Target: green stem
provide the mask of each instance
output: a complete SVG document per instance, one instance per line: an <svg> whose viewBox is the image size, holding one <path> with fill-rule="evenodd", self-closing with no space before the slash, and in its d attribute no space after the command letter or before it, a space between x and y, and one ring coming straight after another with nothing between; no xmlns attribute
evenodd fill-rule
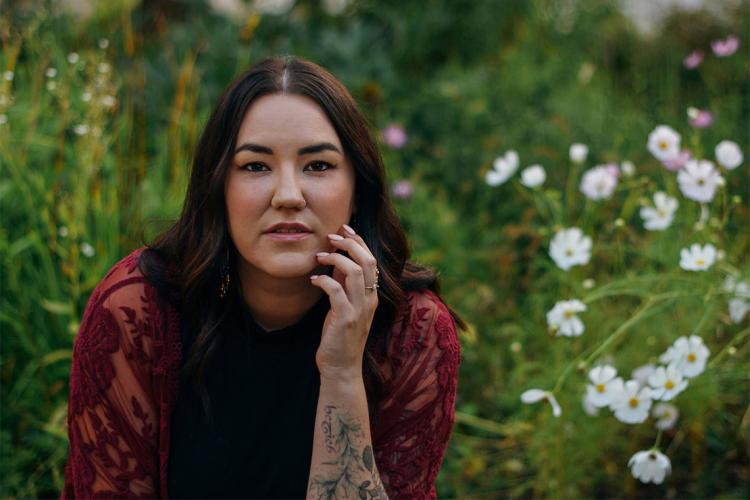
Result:
<svg viewBox="0 0 750 500"><path fill-rule="evenodd" d="M708 363L707 368L708 370L716 366L721 359L726 355L730 348L735 346L750 335L750 326L744 330L740 331L720 352L716 355L712 361Z"/></svg>
<svg viewBox="0 0 750 500"><path fill-rule="evenodd" d="M580 168L579 164L572 163L568 171L566 190L565 203L566 224L569 225L573 217L573 203L575 187L578 174Z"/></svg>
<svg viewBox="0 0 750 500"><path fill-rule="evenodd" d="M455 423L462 423L469 426L495 434L505 436L510 432L507 427L491 420L485 419L459 411L455 411Z"/></svg>
<svg viewBox="0 0 750 500"><path fill-rule="evenodd" d="M657 437L653 446L652 449L659 450L660 443L662 435L662 430L660 429L658 429Z"/></svg>
<svg viewBox="0 0 750 500"><path fill-rule="evenodd" d="M583 356L580 355L569 363L563 371L551 392L554 393L558 392L567 378L575 367L580 365L584 367L588 366L591 362L605 350L620 339L625 332L633 325L639 321L650 311L652 312L658 302L665 302L670 299L693 295L700 295L697 293L685 293L676 291L653 295L649 298L645 299L635 314L623 323L596 349L581 363L579 359Z"/></svg>

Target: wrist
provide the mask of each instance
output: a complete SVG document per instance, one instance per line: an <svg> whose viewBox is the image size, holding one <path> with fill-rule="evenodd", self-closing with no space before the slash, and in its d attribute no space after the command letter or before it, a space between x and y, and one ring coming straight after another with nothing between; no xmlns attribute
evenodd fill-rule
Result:
<svg viewBox="0 0 750 500"><path fill-rule="evenodd" d="M364 384L361 368L360 370L350 369L335 369L320 370L320 380L321 386L344 388L358 388Z"/></svg>

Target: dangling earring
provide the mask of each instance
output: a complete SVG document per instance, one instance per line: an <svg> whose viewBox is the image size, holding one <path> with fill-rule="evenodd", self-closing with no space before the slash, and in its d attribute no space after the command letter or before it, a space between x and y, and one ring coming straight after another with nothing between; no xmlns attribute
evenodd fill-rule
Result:
<svg viewBox="0 0 750 500"><path fill-rule="evenodd" d="M224 299L228 291L231 282L230 269L229 261L230 261L229 253L229 249L227 248L225 259L221 267L220 272L220 282L218 294L220 299Z"/></svg>

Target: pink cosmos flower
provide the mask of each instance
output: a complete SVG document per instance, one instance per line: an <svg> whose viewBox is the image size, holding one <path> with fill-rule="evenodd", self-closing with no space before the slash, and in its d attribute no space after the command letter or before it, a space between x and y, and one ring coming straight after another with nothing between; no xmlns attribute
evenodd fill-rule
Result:
<svg viewBox="0 0 750 500"><path fill-rule="evenodd" d="M688 108L687 112L689 119L689 123L692 127L697 128L706 128L712 125L713 121L713 116L711 112L707 110L702 110L690 107L692 108Z"/></svg>
<svg viewBox="0 0 750 500"><path fill-rule="evenodd" d="M736 52L739 46L739 39L733 35L729 35L726 39L722 40L715 40L711 42L711 46L714 53L717 57L725 57L730 56Z"/></svg>
<svg viewBox="0 0 750 500"><path fill-rule="evenodd" d="M690 151L684 148L678 155L672 158L667 159L662 162L665 167L666 168L671 171L677 171L684 167L685 163L692 158Z"/></svg>
<svg viewBox="0 0 750 500"><path fill-rule="evenodd" d="M382 132L382 136L385 144L394 149L399 149L403 147L407 140L407 135L403 127L396 124L391 124L384 128Z"/></svg>
<svg viewBox="0 0 750 500"><path fill-rule="evenodd" d="M609 173L614 177L618 178L620 175L620 170L617 164L607 164L605 165L604 165Z"/></svg>
<svg viewBox="0 0 750 500"><path fill-rule="evenodd" d="M704 53L701 51L692 51L683 61L683 66L687 69L694 69L702 63L704 57Z"/></svg>
<svg viewBox="0 0 750 500"><path fill-rule="evenodd" d="M392 192L395 197L401 199L405 200L411 197L414 191L413 185L407 180L399 180L393 184L392 188Z"/></svg>

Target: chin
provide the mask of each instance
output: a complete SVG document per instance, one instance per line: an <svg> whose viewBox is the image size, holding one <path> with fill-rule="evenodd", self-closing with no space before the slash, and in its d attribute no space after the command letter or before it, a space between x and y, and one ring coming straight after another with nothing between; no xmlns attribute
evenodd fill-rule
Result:
<svg viewBox="0 0 750 500"><path fill-rule="evenodd" d="M275 259L262 268L263 271L272 276L280 278L294 278L312 274L315 270L317 266L314 257L304 257L300 255L292 258L283 258Z"/></svg>

